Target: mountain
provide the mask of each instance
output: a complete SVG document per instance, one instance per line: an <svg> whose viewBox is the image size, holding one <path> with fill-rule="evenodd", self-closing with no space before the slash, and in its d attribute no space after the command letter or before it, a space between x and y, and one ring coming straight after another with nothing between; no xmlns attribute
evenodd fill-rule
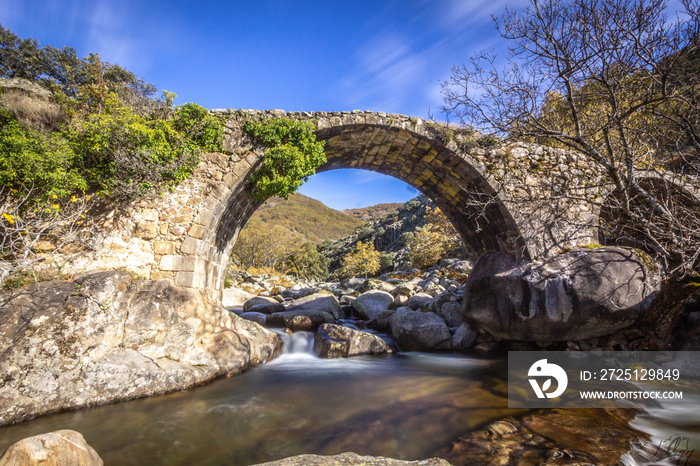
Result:
<svg viewBox="0 0 700 466"><path fill-rule="evenodd" d="M342 211L364 222L385 216L397 210L405 204L402 203L386 203L362 208L348 209Z"/></svg>
<svg viewBox="0 0 700 466"><path fill-rule="evenodd" d="M335 210L326 206L321 202L298 193L289 196L288 201L278 197L269 198L255 213L250 219L257 219L265 223L279 225L302 235L307 239L318 243L328 240L335 240L351 234L358 227L364 224L364 222L347 213Z"/></svg>
<svg viewBox="0 0 700 466"><path fill-rule="evenodd" d="M328 241L323 243L319 251L331 260L329 268L332 272L339 268L342 257L355 249L357 242L372 243L377 251L394 254L393 264L408 264L407 256L408 250L406 243L409 237L405 233L414 234L418 228L425 224L426 208L435 206L427 197L421 195L403 204L398 204L399 208L388 213L370 220L357 228L349 235L335 241ZM386 206L394 204L382 204L379 206Z"/></svg>

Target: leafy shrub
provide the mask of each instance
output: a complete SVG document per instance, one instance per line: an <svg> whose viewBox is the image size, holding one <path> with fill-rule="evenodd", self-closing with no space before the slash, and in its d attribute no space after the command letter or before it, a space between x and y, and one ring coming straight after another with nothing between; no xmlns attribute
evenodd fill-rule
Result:
<svg viewBox="0 0 700 466"><path fill-rule="evenodd" d="M458 233L441 210L437 208L433 209L429 207L426 210L426 222L425 226L418 230L412 238L406 238L410 250L408 256L413 266L419 268L423 268L431 266L448 254L460 250L463 246L461 238Z"/></svg>
<svg viewBox="0 0 700 466"><path fill-rule="evenodd" d="M130 107L118 107L107 113L88 115L80 127L73 130L71 137L77 152L82 156L82 167L90 184L102 192L120 198L128 198L145 193L160 184L173 185L187 178L197 166L199 153L191 148L186 137L174 129L167 121L158 119L152 120L135 114Z"/></svg>
<svg viewBox="0 0 700 466"><path fill-rule="evenodd" d="M0 185L8 187L18 195L29 194L34 202L26 205L29 207L39 202L67 196L74 192L86 190L89 185L75 167L78 157L73 151L69 143L58 135L46 135L22 126L9 111L0 108Z"/></svg>
<svg viewBox="0 0 700 466"><path fill-rule="evenodd" d="M329 273L328 269L329 263L329 259L324 256L319 252L315 243L311 242L305 242L296 248L286 261L287 273L291 273L300 277L318 279L325 279Z"/></svg>
<svg viewBox="0 0 700 466"><path fill-rule="evenodd" d="M276 195L287 199L290 194L297 191L302 184L315 173L315 169L327 161L323 148L323 143L316 141L315 130L311 123L282 118L264 120L259 122L250 121L244 122L244 128L256 142L266 147L262 164L251 177L254 188L253 194L258 200L263 201L272 196Z"/></svg>
<svg viewBox="0 0 700 466"><path fill-rule="evenodd" d="M394 260L396 256L396 252L382 252L379 257L380 263L380 271L389 271L393 270L394 266Z"/></svg>
<svg viewBox="0 0 700 466"><path fill-rule="evenodd" d="M187 103L177 108L171 123L173 128L177 131L187 136L188 138L196 147L209 152L219 152L223 151L223 139L224 127L220 118L210 114L208 110L194 103Z"/></svg>
<svg viewBox="0 0 700 466"><path fill-rule="evenodd" d="M371 243L364 243L360 241L356 244L355 251L349 253L342 258L342 266L337 272L340 277L345 278L363 275L373 274L380 269L380 255Z"/></svg>

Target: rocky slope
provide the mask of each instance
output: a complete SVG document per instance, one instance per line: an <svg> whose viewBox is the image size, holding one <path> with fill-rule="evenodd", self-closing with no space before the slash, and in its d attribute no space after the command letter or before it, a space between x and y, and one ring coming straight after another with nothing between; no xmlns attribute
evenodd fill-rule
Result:
<svg viewBox="0 0 700 466"><path fill-rule="evenodd" d="M364 222L383 217L388 215L396 211L402 207L405 203L384 203L362 208L348 209L344 210L344 212Z"/></svg>
<svg viewBox="0 0 700 466"><path fill-rule="evenodd" d="M386 215L371 219L366 224L356 228L352 234L332 242L324 242L319 251L331 260L329 269L333 271L339 269L342 257L355 249L356 244L360 241L367 243L372 243L377 251L395 253L394 262L395 267L405 266L408 262L407 257L408 250L402 235L406 233L414 233L417 229L425 224L426 207L434 207L434 205L427 197L420 195L392 212Z"/></svg>

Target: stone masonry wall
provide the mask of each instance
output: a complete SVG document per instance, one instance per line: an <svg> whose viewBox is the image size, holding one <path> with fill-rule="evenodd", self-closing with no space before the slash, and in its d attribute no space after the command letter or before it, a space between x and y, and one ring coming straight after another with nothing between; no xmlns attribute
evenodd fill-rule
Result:
<svg viewBox="0 0 700 466"><path fill-rule="evenodd" d="M286 117L312 121L318 130L318 137L326 142L328 162L320 171L338 168L364 168L395 176L418 188L443 209L476 255L495 250L505 251L520 257L545 257L565 248L597 241L597 214L583 200L601 198L600 176L573 154L530 144L495 141L473 132L406 116L376 112L298 112L243 110L213 110L226 119L225 153L206 153L192 177L169 192L107 212L100 222L105 237L96 253L70 261L64 271L107 270L121 269L147 279L170 279L177 285L205 290L212 299L219 299L226 262L239 231L260 204L250 196L249 176L262 156L262 148L254 146L241 127L242 119Z"/></svg>

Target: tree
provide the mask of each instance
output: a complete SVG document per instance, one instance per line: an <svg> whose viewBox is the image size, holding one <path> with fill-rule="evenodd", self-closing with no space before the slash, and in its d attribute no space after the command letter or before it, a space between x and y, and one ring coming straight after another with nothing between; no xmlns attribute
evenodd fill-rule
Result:
<svg viewBox="0 0 700 466"><path fill-rule="evenodd" d="M665 170L664 161L670 158L697 160L700 149L700 119L697 76L688 76L687 71L698 64L700 3L696 0L683 0L685 12L674 21L666 21L664 0L531 0L530 6L521 12L507 11L503 17L495 20L501 37L508 41L510 53L503 68L499 69L495 53L478 53L467 64L453 68L451 78L443 84L444 110L464 123L483 131L507 137L554 145L574 151L602 173L612 195L602 204L591 206L608 212L601 220L605 236L619 243L635 246L651 254L664 270L665 277L660 294L639 325L646 326L646 346L663 346L668 340L682 301L695 290L684 285L696 277L700 268L700 209L696 200L681 188L685 184L698 185L697 175L687 170ZM551 196L574 196L573 192L560 192Z"/></svg>
<svg viewBox="0 0 700 466"><path fill-rule="evenodd" d="M409 251L408 256L413 266L419 268L423 268L431 266L451 252L461 251L463 244L459 234L444 214L439 208L432 208L428 207L426 210L426 224L413 235L408 238Z"/></svg>
<svg viewBox="0 0 700 466"><path fill-rule="evenodd" d="M45 269L56 256L61 256L61 264L94 248L99 242L92 219L87 213L93 203L90 196L74 196L64 201L53 195L49 206L37 208L35 200L39 195L33 194L40 189L30 187L21 192L6 186L0 186L0 289L24 284L24 276L30 276L36 281L36 266L43 265Z"/></svg>
<svg viewBox="0 0 700 466"><path fill-rule="evenodd" d="M340 277L353 277L361 275L367 276L376 272L380 269L380 255L371 243L365 243L358 241L353 252L348 253L342 258L341 267L337 272Z"/></svg>
<svg viewBox="0 0 700 466"><path fill-rule="evenodd" d="M308 241L299 245L291 254L287 259L285 265L286 269L286 273L290 273L299 277L317 279L325 279L328 275L329 259L320 253L315 243Z"/></svg>
<svg viewBox="0 0 700 466"><path fill-rule="evenodd" d="M241 231L232 251L231 255L235 262L244 269L257 268L269 268L277 271L281 270L286 262L297 248L300 242L300 237L284 227L276 225L270 226L252 218Z"/></svg>

